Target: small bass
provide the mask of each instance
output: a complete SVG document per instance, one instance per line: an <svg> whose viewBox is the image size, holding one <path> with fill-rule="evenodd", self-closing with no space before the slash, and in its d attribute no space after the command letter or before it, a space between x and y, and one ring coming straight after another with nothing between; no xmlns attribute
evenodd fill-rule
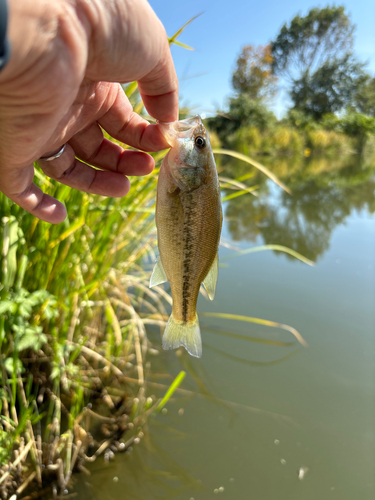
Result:
<svg viewBox="0 0 375 500"><path fill-rule="evenodd" d="M159 125L171 148L162 163L159 175L157 191L156 216L159 256L151 277L150 287L168 281L170 282L173 304L172 312L164 332L162 343L164 349L172 349L182 346L193 356L202 357L202 344L196 307L200 286L203 284L210 299L214 299L218 273L218 248L222 223L221 197L217 172L208 134L199 116L188 119Z"/></svg>

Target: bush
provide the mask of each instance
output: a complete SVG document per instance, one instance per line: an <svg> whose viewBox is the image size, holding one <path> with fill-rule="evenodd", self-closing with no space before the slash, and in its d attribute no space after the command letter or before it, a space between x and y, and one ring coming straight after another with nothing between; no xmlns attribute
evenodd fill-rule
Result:
<svg viewBox="0 0 375 500"><path fill-rule="evenodd" d="M341 119L340 126L344 133L356 139L356 143L358 152L361 153L363 152L366 144L370 136L375 134L375 118L359 113L348 113Z"/></svg>
<svg viewBox="0 0 375 500"><path fill-rule="evenodd" d="M267 109L267 107L258 101L251 100L247 95L242 95L230 99L229 104L229 112L221 114L207 120L208 125L210 129L215 131L224 145L228 145L233 136L240 128L257 127L261 132L270 128L276 124L277 120L273 112Z"/></svg>
<svg viewBox="0 0 375 500"><path fill-rule="evenodd" d="M262 141L262 137L260 132L258 128L254 126L248 128L240 128L235 135L232 136L231 143L231 147L237 151L245 154L249 154L252 152L259 152L261 148Z"/></svg>
<svg viewBox="0 0 375 500"><path fill-rule="evenodd" d="M287 154L297 154L303 152L304 144L304 137L296 130L290 128L279 126L269 133L268 134L264 134L262 144L262 152L270 154L276 153Z"/></svg>
<svg viewBox="0 0 375 500"><path fill-rule="evenodd" d="M314 120L312 116L307 114L300 110L294 109L290 109L286 117L282 122L293 127L304 130L308 130L317 128L317 124L316 120Z"/></svg>

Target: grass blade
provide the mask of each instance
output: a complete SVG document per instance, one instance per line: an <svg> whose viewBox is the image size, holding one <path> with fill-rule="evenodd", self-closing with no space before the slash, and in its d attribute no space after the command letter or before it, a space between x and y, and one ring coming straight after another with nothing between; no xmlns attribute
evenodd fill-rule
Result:
<svg viewBox="0 0 375 500"><path fill-rule="evenodd" d="M278 251L286 253L294 257L310 266L314 266L315 263L297 252L287 247L280 245L275 245L269 244L271 245L265 245L254 247L248 249L240 250L234 253L224 257L220 260L223 261L232 258L236 256L243 255L260 251L269 250Z"/></svg>
<svg viewBox="0 0 375 500"><path fill-rule="evenodd" d="M213 150L213 154L222 154L234 157L252 165L269 177L270 179L278 185L284 190L291 195L290 189L283 184L274 174L261 164L257 162L248 156L238 152L225 149L215 148Z"/></svg>
<svg viewBox="0 0 375 500"><path fill-rule="evenodd" d="M202 12L193 17L182 26L172 37L168 38L170 44L173 43L175 43L175 41L181 34L188 25L202 14L204 12Z"/></svg>
<svg viewBox="0 0 375 500"><path fill-rule="evenodd" d="M180 46L188 50L192 51L196 50L192 47L187 45L180 42L176 40L171 40L170 44L171 43L172 43L176 45Z"/></svg>
<svg viewBox="0 0 375 500"><path fill-rule="evenodd" d="M291 347L295 345L295 342L287 342L275 340L268 339L264 339L257 337L252 337L245 335L238 334L217 329L213 328L209 328L202 325L201 324L201 328L210 332L224 336L236 339L241 340L257 343L265 344L270 346L285 347Z"/></svg>
<svg viewBox="0 0 375 500"><path fill-rule="evenodd" d="M254 196L258 196L253 192L256 188L257 187L248 187L244 184L236 180L231 179L226 177L219 176L219 181L226 183L223 185L221 185L221 188L229 187L227 186L230 185L238 189L240 189L248 192L254 195Z"/></svg>
<svg viewBox="0 0 375 500"><path fill-rule="evenodd" d="M223 313L199 313L199 317L209 317L226 319L239 321L243 321L258 324L275 328L279 328L283 329L292 333L299 343L305 347L308 347L308 345L299 332L291 326L268 320L252 317L240 315L231 314Z"/></svg>
<svg viewBox="0 0 375 500"><path fill-rule="evenodd" d="M168 389L165 395L157 406L156 411L160 411L165 405L179 386L184 378L186 374L186 372L185 371L181 371L174 380Z"/></svg>
<svg viewBox="0 0 375 500"><path fill-rule="evenodd" d="M251 192L249 189L245 189L247 190L241 190L234 193L230 194L226 196L221 199L222 202L227 201ZM258 187L259 186L254 186L253 188L249 188L252 189L255 191ZM254 195L256 194L254 193L250 193Z"/></svg>
<svg viewBox="0 0 375 500"><path fill-rule="evenodd" d="M83 216L79 217L76 221L72 223L66 231L59 236L56 240L51 242L49 245L50 248L53 248L84 225L85 224L85 220Z"/></svg>

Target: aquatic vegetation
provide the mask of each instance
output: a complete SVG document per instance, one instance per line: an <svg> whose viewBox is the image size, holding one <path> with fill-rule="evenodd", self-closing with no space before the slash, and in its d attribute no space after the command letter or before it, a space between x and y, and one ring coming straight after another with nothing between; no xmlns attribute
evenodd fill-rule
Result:
<svg viewBox="0 0 375 500"><path fill-rule="evenodd" d="M159 324L162 312L161 301L165 292L156 290L151 293L147 289L148 272L144 272L139 265L145 255L152 255L155 238L153 219L150 214L153 210L156 175L134 180L131 195L120 200L106 199L79 192L50 181L39 174L40 182L45 190L66 201L69 217L63 224L52 226L32 217L0 195L1 222L0 239L2 244L0 305L1 423L4 434L0 440L2 464L0 480L4 492L11 493L15 479L14 474L3 475L9 469L8 460L13 461L22 454L22 464L28 457L30 476L19 474L14 491L21 486L27 476L42 485L52 480L63 492L73 469L82 466L85 455L91 461L114 443L121 450L125 449L120 436L158 402L148 400L144 386L144 364L155 352L145 333L145 323ZM137 375L139 386L125 397L123 375ZM99 422L110 421L111 425L103 436ZM95 412L100 401L100 416Z"/></svg>

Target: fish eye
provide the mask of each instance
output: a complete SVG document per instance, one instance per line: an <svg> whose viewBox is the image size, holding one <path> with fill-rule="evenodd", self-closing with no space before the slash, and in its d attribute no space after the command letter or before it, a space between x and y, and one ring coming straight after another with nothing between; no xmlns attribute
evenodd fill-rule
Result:
<svg viewBox="0 0 375 500"><path fill-rule="evenodd" d="M197 136L195 139L195 144L198 148L202 149L206 144L206 142L204 138L200 136Z"/></svg>

